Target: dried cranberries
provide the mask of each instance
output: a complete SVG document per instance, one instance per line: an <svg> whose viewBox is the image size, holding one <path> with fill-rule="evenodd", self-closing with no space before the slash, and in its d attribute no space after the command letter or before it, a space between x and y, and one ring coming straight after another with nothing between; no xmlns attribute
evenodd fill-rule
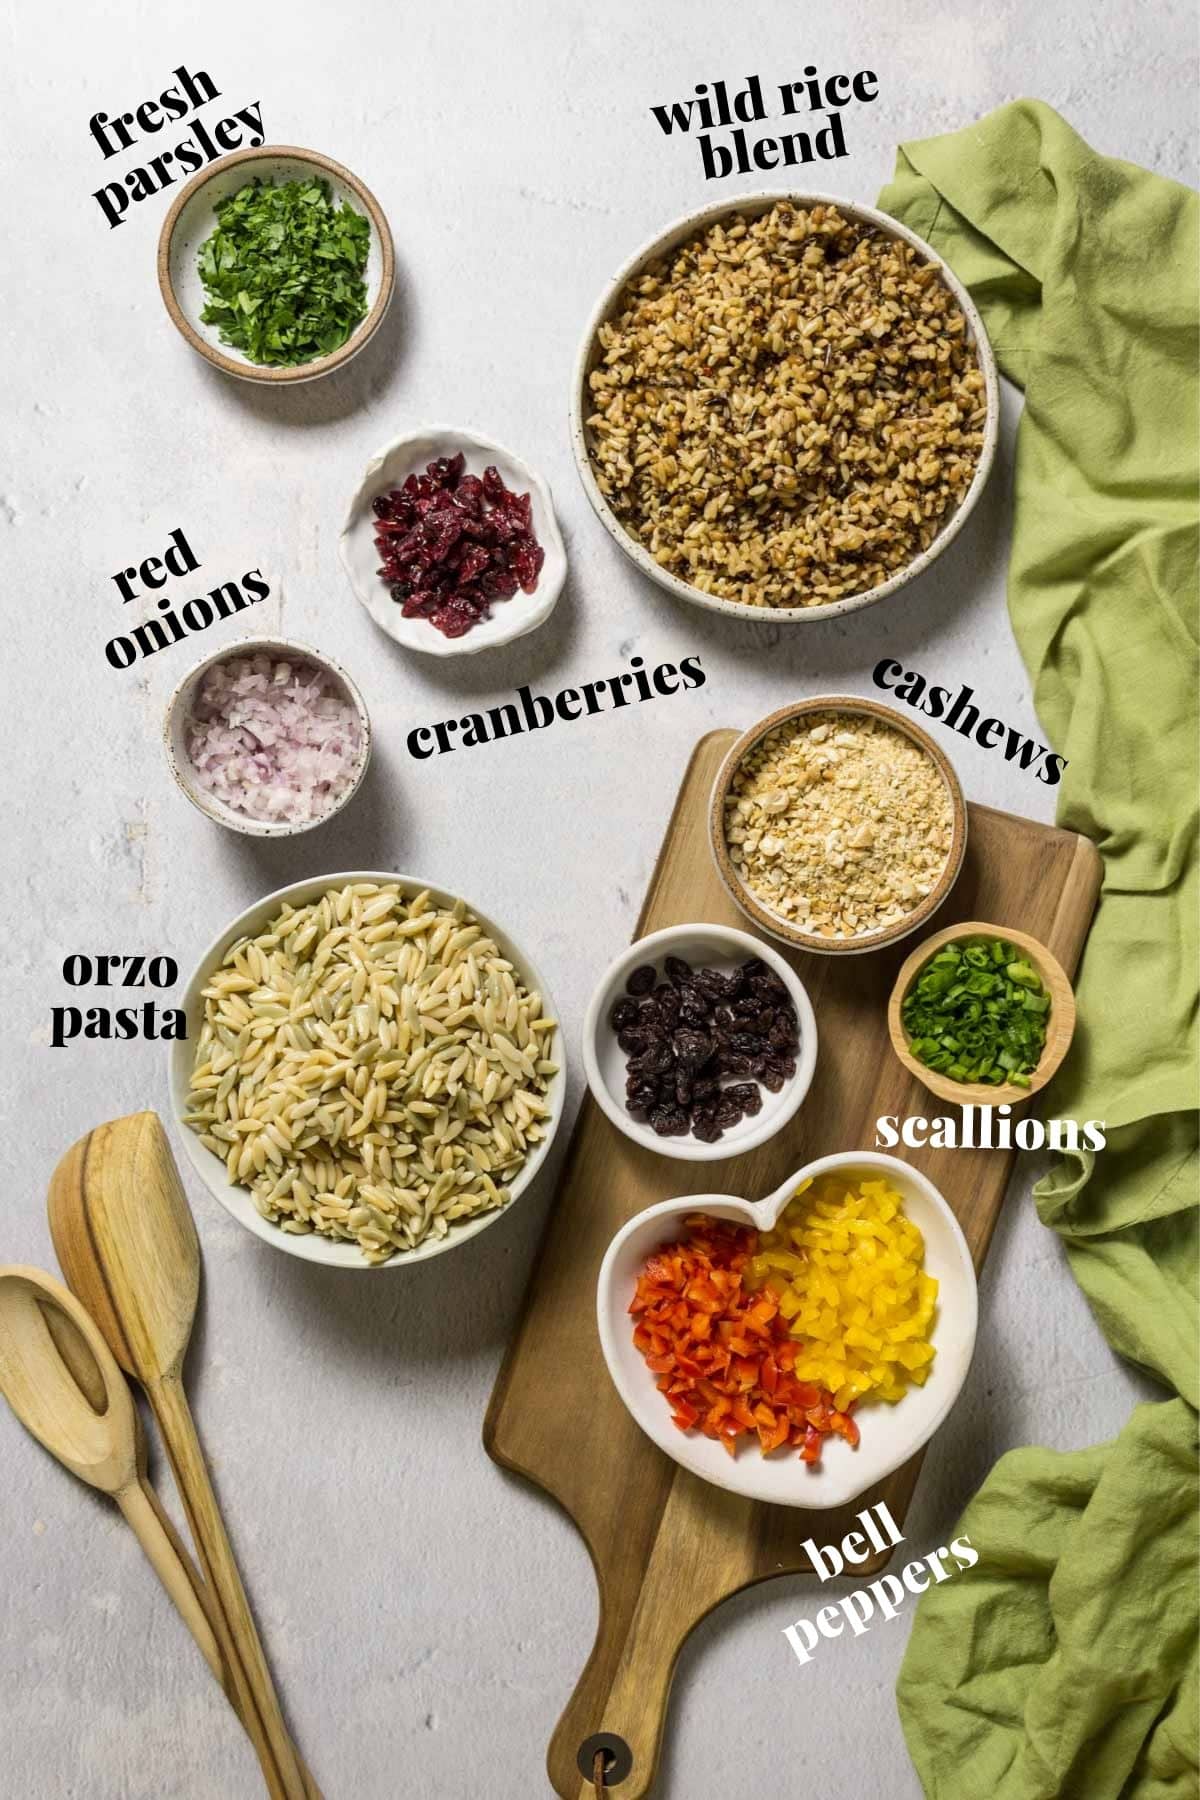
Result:
<svg viewBox="0 0 1200 1800"><path fill-rule="evenodd" d="M490 614L492 602L535 591L545 554L533 531L530 495L509 491L495 466L488 466L481 477L465 473L465 457L462 453L433 460L422 475L410 474L402 486L374 498L375 541L383 562L378 570L406 617L423 617L446 636L457 639Z"/></svg>

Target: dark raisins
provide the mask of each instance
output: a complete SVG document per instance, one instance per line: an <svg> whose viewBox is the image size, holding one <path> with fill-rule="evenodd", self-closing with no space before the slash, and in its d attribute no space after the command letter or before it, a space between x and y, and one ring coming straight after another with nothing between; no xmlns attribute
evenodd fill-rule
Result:
<svg viewBox="0 0 1200 1800"><path fill-rule="evenodd" d="M631 1066L644 1075L661 1075L670 1072L673 1066L671 1047L663 1037L650 1040L646 1048Z"/></svg>
<svg viewBox="0 0 1200 1800"><path fill-rule="evenodd" d="M735 1097L738 1091L735 1087L724 1091L718 1104L716 1116L717 1122L723 1129L731 1129L741 1121L743 1114L742 1106Z"/></svg>
<svg viewBox="0 0 1200 1800"><path fill-rule="evenodd" d="M704 1033L682 1028L675 1032L672 1042L672 1048L676 1059L680 1066L689 1071L699 1069L708 1059L712 1052L712 1042Z"/></svg>
<svg viewBox="0 0 1200 1800"><path fill-rule="evenodd" d="M717 969L691 966L682 958L665 958L662 981L651 964L640 965L626 981L626 994L613 1004L609 1017L621 1049L627 1053L627 1107L647 1119L658 1135L681 1135L690 1130L701 1142L714 1143L743 1118L756 1116L762 1109L764 1088L777 1092L794 1076L800 1035L795 1010L783 982L759 958L751 958L728 975ZM720 1083L732 1076L733 1082L722 1090Z"/></svg>
<svg viewBox="0 0 1200 1800"><path fill-rule="evenodd" d="M690 1126L688 1116L684 1110L676 1106L660 1106L650 1110L649 1123L657 1135L664 1136L684 1135Z"/></svg>
<svg viewBox="0 0 1200 1800"><path fill-rule="evenodd" d="M726 976L716 969L706 968L700 970L697 976L697 984L708 997L715 1002L725 999L729 992L729 985Z"/></svg>

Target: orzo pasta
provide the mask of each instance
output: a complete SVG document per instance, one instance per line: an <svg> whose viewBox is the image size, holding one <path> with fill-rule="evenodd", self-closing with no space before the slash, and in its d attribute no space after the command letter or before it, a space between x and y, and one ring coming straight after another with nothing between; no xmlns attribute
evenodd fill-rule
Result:
<svg viewBox="0 0 1200 1800"><path fill-rule="evenodd" d="M408 898L395 883L354 882L297 908L287 904L259 935L233 943L203 990L204 1014L184 1120L226 1164L230 1179L248 1188L259 1214L291 1233L315 1232L357 1244L369 1262L381 1262L509 1200L509 1185L547 1129L555 1023L462 901L445 911L425 891Z"/></svg>

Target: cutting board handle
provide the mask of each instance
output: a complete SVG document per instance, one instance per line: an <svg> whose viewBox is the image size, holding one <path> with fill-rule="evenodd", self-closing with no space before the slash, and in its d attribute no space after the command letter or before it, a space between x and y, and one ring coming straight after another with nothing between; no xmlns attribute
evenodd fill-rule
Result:
<svg viewBox="0 0 1200 1800"><path fill-rule="evenodd" d="M729 1593L728 1542L735 1518L744 1513L745 1501L679 1470L672 1484L640 1586L630 1594L607 1595L601 1580L601 1616L592 1653L551 1740L547 1764L551 1779L562 1800L592 1800L595 1786L579 1771L579 1750L598 1733L610 1733L628 1745L632 1760L628 1774L611 1789L617 1800L641 1800L651 1792L656 1773L672 1682L680 1651L690 1631Z"/></svg>

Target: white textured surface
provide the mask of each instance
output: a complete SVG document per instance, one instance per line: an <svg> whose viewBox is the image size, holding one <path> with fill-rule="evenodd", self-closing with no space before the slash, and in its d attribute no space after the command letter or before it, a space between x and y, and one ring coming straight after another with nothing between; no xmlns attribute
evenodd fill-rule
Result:
<svg viewBox="0 0 1200 1800"><path fill-rule="evenodd" d="M869 688L870 666L890 652L943 683L970 680L992 714L1037 730L1003 607L1013 396L994 483L971 527L916 590L837 625L739 626L675 604L632 573L589 512L570 464L565 399L578 331L609 271L665 220L709 198L693 143L663 137L647 109L712 80L874 68L881 98L847 114L848 155L821 183L873 201L899 139L951 129L1018 93L1044 95L1103 150L1192 178L1190 8L1035 3L749 8L558 4L253 8L217 0L201 13L118 1L101 11L10 13L6 62L9 189L4 311L7 744L20 779L1 859L10 942L0 978L5 1054L5 1257L52 1266L43 1191L58 1153L98 1120L165 1099L162 1046L136 1043L48 1048L49 1007L70 1000L58 972L71 951L173 953L185 969L214 930L261 892L304 875L359 864L414 870L479 898L543 963L574 1037L593 981L631 929L688 749L711 726L740 725L797 693ZM234 1537L301 1743L330 1800L542 1794L544 1745L585 1657L596 1616L584 1546L552 1505L487 1462L478 1427L550 1196L546 1182L483 1239L426 1268L366 1279L300 1266L254 1242L191 1182L208 1275L190 1381ZM225 380L192 355L168 323L154 286L154 245L169 196L143 201L110 233L88 193L133 154L102 164L86 122L158 94L179 62L208 70L222 91L208 122L259 98L269 138L324 149L363 176L389 213L398 249L399 298L378 340L338 378L279 394ZM249 1751L126 1530L2 1417L4 1791L34 1800L239 1800L261 1791ZM179 599L259 564L275 593L250 619L325 646L354 672L371 707L379 747L365 789L343 819L299 842L265 846L208 828L171 786L157 738L169 688L234 620L118 675L102 656L123 615L109 572L158 551L179 524L204 562ZM573 569L548 627L505 651L444 666L407 659L375 631L347 590L335 546L346 501L376 444L431 417L463 421L510 443L553 483ZM669 1726L661 1795L807 1791L828 1800L916 1796L891 1694L908 1622L828 1645L806 1670L794 1663L779 1628L814 1605L816 1583L788 1579L723 1607L684 1649ZM997 1453L1030 1440L1076 1447L1118 1430L1140 1388L1109 1352L1028 1198L1029 1170L1011 1192L983 1278L979 1352L964 1397L931 1453L908 1524L914 1554L938 1546ZM709 677L704 690L418 765L403 750L410 726L503 700L524 680L546 691L619 671L636 650L652 664L699 652ZM1049 819L1054 792L1007 768L997 755L947 738L969 796ZM188 122L159 134L148 154L179 141Z"/></svg>

